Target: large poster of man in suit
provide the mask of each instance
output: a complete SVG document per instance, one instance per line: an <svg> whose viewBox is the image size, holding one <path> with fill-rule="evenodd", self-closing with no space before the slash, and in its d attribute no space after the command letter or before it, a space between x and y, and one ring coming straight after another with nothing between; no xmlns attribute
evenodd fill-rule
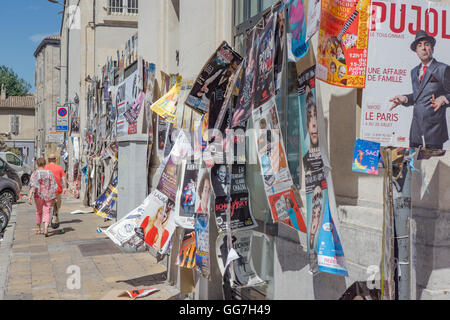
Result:
<svg viewBox="0 0 450 320"><path fill-rule="evenodd" d="M383 1L376 2L372 11L372 20L369 48L367 84L363 94L361 125L361 138L378 142L384 146L407 147L425 147L429 149L450 149L450 142L448 132L450 115L447 110L450 105L450 39L447 16L450 8L450 4L442 3L426 3L416 0L410 1L398 0L393 4ZM401 22L397 29L388 18ZM404 8L405 12L400 11L401 4Z"/></svg>

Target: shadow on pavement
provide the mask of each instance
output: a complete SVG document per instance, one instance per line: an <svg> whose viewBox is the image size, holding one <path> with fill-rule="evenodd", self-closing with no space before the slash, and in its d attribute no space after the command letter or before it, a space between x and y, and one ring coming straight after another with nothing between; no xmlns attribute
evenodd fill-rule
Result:
<svg viewBox="0 0 450 320"><path fill-rule="evenodd" d="M151 286L156 284L160 284L166 281L166 272L161 272L161 273L150 275L132 279L126 280L121 280L115 281L118 283L123 282L128 284L134 287L143 286Z"/></svg>
<svg viewBox="0 0 450 320"><path fill-rule="evenodd" d="M60 221L60 224L66 224L75 223L79 223L83 221L79 219L71 219L73 220Z"/></svg>

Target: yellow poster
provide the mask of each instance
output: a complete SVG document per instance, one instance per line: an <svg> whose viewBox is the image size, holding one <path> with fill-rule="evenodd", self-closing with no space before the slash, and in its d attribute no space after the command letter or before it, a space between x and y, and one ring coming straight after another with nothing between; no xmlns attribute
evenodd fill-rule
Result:
<svg viewBox="0 0 450 320"><path fill-rule="evenodd" d="M319 45L317 54L316 77L321 80L331 84L344 87L359 88L364 88L365 84L367 64L370 6L370 0L350 0L346 1L338 0L322 0L322 5L319 36Z"/></svg>
<svg viewBox="0 0 450 320"><path fill-rule="evenodd" d="M182 77L178 75L175 84L164 96L159 99L149 108L167 121L173 124L176 122L176 113L178 100L180 93L181 85L181 81Z"/></svg>

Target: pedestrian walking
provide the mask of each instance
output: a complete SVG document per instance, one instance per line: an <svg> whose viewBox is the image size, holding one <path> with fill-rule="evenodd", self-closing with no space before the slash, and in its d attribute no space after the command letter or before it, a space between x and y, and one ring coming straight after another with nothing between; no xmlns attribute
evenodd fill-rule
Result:
<svg viewBox="0 0 450 320"><path fill-rule="evenodd" d="M50 215L51 209L56 197L57 183L51 171L45 169L46 162L44 158L39 158L37 161L37 169L32 174L30 180L30 189L28 197L28 203L32 206L32 200L34 195L36 208L35 219L37 227L36 234L42 233L40 227L42 222L44 225L44 233L45 237L48 237L48 228L50 221Z"/></svg>
<svg viewBox="0 0 450 320"><path fill-rule="evenodd" d="M54 210L52 220L52 227L56 226L56 229L59 225L59 219L58 215L62 202L62 194L66 194L68 189L68 184L66 174L61 166L56 163L57 158L55 154L50 154L48 158L48 163L45 167L45 169L51 171L54 177L57 184L56 197L56 205L54 206Z"/></svg>

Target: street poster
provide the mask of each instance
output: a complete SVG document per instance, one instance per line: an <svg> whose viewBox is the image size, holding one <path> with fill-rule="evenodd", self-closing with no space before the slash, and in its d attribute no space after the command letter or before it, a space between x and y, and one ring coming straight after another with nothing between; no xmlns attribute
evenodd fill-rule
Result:
<svg viewBox="0 0 450 320"><path fill-rule="evenodd" d="M157 137L156 135L157 143L157 151L158 157L162 158L164 154L166 139L167 132L168 130L169 124L165 119L160 116L157 116Z"/></svg>
<svg viewBox="0 0 450 320"><path fill-rule="evenodd" d="M288 45L290 49L289 55L291 52L296 62L297 61L304 56L307 52L309 48L309 44L306 38L307 34L305 8L303 0L290 0L288 9L289 23L289 28L290 32L287 33ZM309 1L311 2L311 4L314 0Z"/></svg>
<svg viewBox="0 0 450 320"><path fill-rule="evenodd" d="M180 246L180 250L178 255L176 264L181 267L189 269L193 269L195 266L195 255L196 247L195 230L185 230L182 242Z"/></svg>
<svg viewBox="0 0 450 320"><path fill-rule="evenodd" d="M199 164L191 162L188 160L183 160L182 164L181 177L179 187L177 192L176 209L178 213L176 220L176 224L186 229L193 229L195 221L195 204L197 196L196 195L198 173L199 171Z"/></svg>
<svg viewBox="0 0 450 320"><path fill-rule="evenodd" d="M256 70L255 87L252 99L254 99L253 109L257 109L275 95L274 61L275 53L275 29L277 21L277 15L272 12L258 40L258 44L256 52Z"/></svg>
<svg viewBox="0 0 450 320"><path fill-rule="evenodd" d="M98 215L103 218L110 218L111 214L117 200L118 191L117 187L118 183L118 177L115 177L110 183L107 188L97 199L94 204L94 213Z"/></svg>
<svg viewBox="0 0 450 320"><path fill-rule="evenodd" d="M195 233L196 244L195 259L196 268L205 279L210 279L210 256L209 233L209 213L197 213L196 216L194 229Z"/></svg>
<svg viewBox="0 0 450 320"><path fill-rule="evenodd" d="M317 53L316 78L337 86L353 88L364 88L365 84L367 63L369 30L370 0L321 0L321 11L319 37L319 45Z"/></svg>
<svg viewBox="0 0 450 320"><path fill-rule="evenodd" d="M261 285L265 283L256 273L254 270L253 264L251 260L251 250L252 240L254 233L253 231L240 231L231 233L231 242L234 256L230 258L228 246L228 234L219 234L216 241L216 250L219 269L223 276L229 266L231 266L229 270L233 271L230 279L231 287L238 288ZM227 260L231 260L228 266L227 264Z"/></svg>
<svg viewBox="0 0 450 320"><path fill-rule="evenodd" d="M248 48L243 62L242 63L242 68L234 86L238 92L238 98L233 115L232 122L232 128L243 126L251 115L255 97L256 69L257 65L256 58L259 40L259 36L263 30L258 26L252 30L250 34L247 35Z"/></svg>
<svg viewBox="0 0 450 320"><path fill-rule="evenodd" d="M323 133L319 132L320 127L319 122L323 117L316 101L315 66L312 66L300 74L298 78L298 87L300 135L301 147L305 180L306 205L307 213L307 250L309 259L310 269L313 274L323 270L327 272L338 274L342 274L346 272L343 250L334 250L341 247L341 246L334 223L331 228L331 216L324 219L325 214L330 215L330 203L328 191L328 178L325 171L323 155L324 151L321 150L320 137Z"/></svg>
<svg viewBox="0 0 450 320"><path fill-rule="evenodd" d="M146 199L143 204L134 209L125 216L113 224L104 231L105 233L116 245L121 246L135 235L135 229L143 213Z"/></svg>
<svg viewBox="0 0 450 320"><path fill-rule="evenodd" d="M155 190L147 197L145 206L141 217L138 223L137 222L138 228L137 233L143 238L147 245L153 247L158 240L161 244L163 242L162 235L164 228L163 224L167 215L166 210L166 205L168 202L168 197L159 191ZM167 240L167 234L165 238Z"/></svg>
<svg viewBox="0 0 450 320"><path fill-rule="evenodd" d="M141 93L136 101L132 107L126 111L125 110L124 116L128 123L130 125L136 122L139 116L143 102L145 97L145 93L141 91Z"/></svg>
<svg viewBox="0 0 450 320"><path fill-rule="evenodd" d="M352 171L364 173L378 175L378 165L380 157L380 143L375 142L361 139L356 139L353 157L352 167Z"/></svg>
<svg viewBox="0 0 450 320"><path fill-rule="evenodd" d="M138 75L138 71L136 70L115 88L115 106L117 109L118 115L117 124L117 136L119 137L128 134L129 124L125 117L125 113L130 110L137 100L139 92L137 80Z"/></svg>
<svg viewBox="0 0 450 320"><path fill-rule="evenodd" d="M308 42L317 31L319 30L320 26L321 3L321 0L310 0L308 4L308 5L307 28L305 41Z"/></svg>
<svg viewBox="0 0 450 320"><path fill-rule="evenodd" d="M197 179L198 183L196 191L195 213L209 213L209 205L211 188L210 173L206 166L199 169L198 177Z"/></svg>
<svg viewBox="0 0 450 320"><path fill-rule="evenodd" d="M174 202L176 198L177 186L177 164L173 156L169 156L166 162L156 189L157 189L164 194Z"/></svg>
<svg viewBox="0 0 450 320"><path fill-rule="evenodd" d="M181 76L178 76L175 85L164 95L159 99L151 106L151 110L156 113L170 123L174 124L176 121L176 115L178 99L180 93L181 85Z"/></svg>
<svg viewBox="0 0 450 320"><path fill-rule="evenodd" d="M321 230L319 234L318 241L317 257L318 261L318 270L324 272L336 274L344 276L348 276L344 254L340 239L336 228L330 213L329 203L325 202L325 207Z"/></svg>
<svg viewBox="0 0 450 320"><path fill-rule="evenodd" d="M360 138L377 142L382 146L405 147L417 147L422 146L432 149L450 149L448 131L450 115L447 110L450 105L450 35L450 27L447 18L450 13L450 3L413 0L397 0L389 1L381 0L372 3L372 12L370 30L367 80L362 99L361 125ZM422 58L425 64L423 69Z"/></svg>
<svg viewBox="0 0 450 320"><path fill-rule="evenodd" d="M209 59L200 72L187 99L184 103L197 112L203 114L208 113L211 103L216 104L220 109L221 103L215 102L216 98L223 102L225 92L230 76L235 72L242 61L242 57L237 53L224 41Z"/></svg>
<svg viewBox="0 0 450 320"><path fill-rule="evenodd" d="M273 97L258 109L254 110L252 115L255 131L255 138L257 146L257 152L261 170L266 195L270 204L270 209L273 221L285 223L289 226L299 231L306 232L306 226L303 219L301 211L301 204L297 200L292 189L295 188L287 163L287 160L282 137L275 98Z"/></svg>

